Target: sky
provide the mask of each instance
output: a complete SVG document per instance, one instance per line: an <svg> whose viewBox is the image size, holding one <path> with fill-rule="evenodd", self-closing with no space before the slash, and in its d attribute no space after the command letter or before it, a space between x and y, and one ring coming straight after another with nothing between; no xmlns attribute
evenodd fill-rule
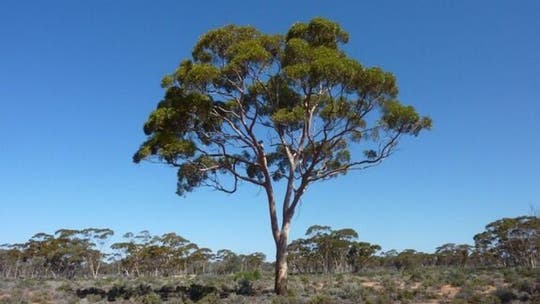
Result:
<svg viewBox="0 0 540 304"><path fill-rule="evenodd" d="M52 233L60 228L108 227L116 231L118 241L123 233L148 230L155 235L173 231L200 245L215 250L226 248L242 253L261 251L272 261L274 250L264 192L245 184L234 196L202 188L184 197L176 196L176 171L164 165L132 162L132 155L145 138L141 125L163 95L159 80L174 70L181 59L188 58L199 36L211 29L228 24L251 25L267 33L285 33L293 23L321 16L339 22L350 35L347 53L367 66L378 66L395 74L400 88L400 100L433 119L434 128L416 138L402 139L398 151L380 166L314 185L305 195L292 223L291 239L302 237L309 226L316 224L357 230L361 240L380 244L384 250L412 248L426 253L445 243L473 243L472 237L495 219L530 214L532 209L540 210L540 26L539 1L215 1L119 1L26 1L4 0L0 5L0 243L24 242L37 232Z"/></svg>

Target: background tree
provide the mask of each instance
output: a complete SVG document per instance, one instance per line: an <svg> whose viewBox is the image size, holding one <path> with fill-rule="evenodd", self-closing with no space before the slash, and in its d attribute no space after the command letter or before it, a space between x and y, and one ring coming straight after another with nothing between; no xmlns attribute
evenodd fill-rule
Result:
<svg viewBox="0 0 540 304"><path fill-rule="evenodd" d="M19 278L20 274L25 272L24 261L24 244L2 244L0 247L0 273L1 277L6 278Z"/></svg>
<svg viewBox="0 0 540 304"><path fill-rule="evenodd" d="M230 250L226 249L222 249L217 251L213 258L214 258L215 267L214 267L216 274L222 274L233 273L241 270L241 260L239 255Z"/></svg>
<svg viewBox="0 0 540 304"><path fill-rule="evenodd" d="M106 253L103 252L107 243L112 235L114 235L114 231L106 228L102 229L98 228L87 228L80 231L79 232L81 239L87 244L87 248L82 253L86 263L93 278L98 278L100 270L106 257Z"/></svg>
<svg viewBox="0 0 540 304"><path fill-rule="evenodd" d="M201 249L195 244L175 233L167 233L160 236L153 236L147 231L143 231L138 234L128 233L124 235L125 241L116 243L111 246L115 250L119 251L118 258L123 272L128 276L140 276L144 275L159 276L165 276L177 274L195 273L199 267L205 268L208 261L208 255L211 255L211 251L205 248Z"/></svg>
<svg viewBox="0 0 540 304"><path fill-rule="evenodd" d="M210 260L213 259L214 255L210 249L208 248L197 248L191 255L190 259L190 263L192 267L194 273L201 274L199 273L204 273L207 271Z"/></svg>
<svg viewBox="0 0 540 304"><path fill-rule="evenodd" d="M160 236L144 231L137 234L126 233L123 241L111 245L112 253L105 246L113 231L109 229L87 228L82 230L60 229L53 234L37 233L24 243L0 245L0 278L16 279L21 278L80 278L97 277L101 274L127 276L164 276L207 273L228 275L233 274L239 278L260 275L260 271L271 271L271 264L266 262L263 253L239 254L227 249L219 250L215 255L209 248L203 248L175 233L166 233ZM475 245L447 243L437 247L435 253L422 253L409 248L399 252L395 250L378 253L380 246L359 241L355 230L346 228L335 230L328 226L314 225L308 228L305 238L295 239L288 247L289 264L293 273L329 273L358 272L365 268L383 267L412 272L426 267L461 268L465 267L525 267L537 268L540 250L540 222L538 216L522 216L514 218L504 218L488 224L485 231L474 236Z"/></svg>
<svg viewBox="0 0 540 304"><path fill-rule="evenodd" d="M477 253L486 261L493 260L505 266L527 266L533 268L537 267L540 256L540 217L534 216L522 216L514 218L504 218L488 224L485 231L474 236L475 245Z"/></svg>
<svg viewBox="0 0 540 304"><path fill-rule="evenodd" d="M125 241L112 244L111 248L120 252L119 256L121 257L120 263L122 267L122 270L126 276L139 276L143 275L145 271L149 269L154 270L153 261L151 261L155 256L157 250L154 244L155 238L146 229L136 234L129 232L124 234L123 237Z"/></svg>
<svg viewBox="0 0 540 304"><path fill-rule="evenodd" d="M300 273L338 273L352 271L358 271L368 263L373 258L375 253L380 250L380 246L364 242L357 242L358 235L356 231L348 228L337 230L333 230L328 226L313 225L307 229L306 235L308 238L295 240L288 246L290 263L292 267L293 271Z"/></svg>
<svg viewBox="0 0 540 304"><path fill-rule="evenodd" d="M349 263L353 268L353 272L357 272L364 268L373 260L374 256L381 248L380 246L375 244L371 244L367 242L354 242L350 247L347 256Z"/></svg>
<svg viewBox="0 0 540 304"><path fill-rule="evenodd" d="M448 243L440 246L436 248L435 255L436 255L437 265L452 266L458 266L462 267L466 266L468 260L472 251L472 246L465 244L460 244Z"/></svg>
<svg viewBox="0 0 540 304"><path fill-rule="evenodd" d="M245 255L240 255L241 267L241 271L257 271L261 270L262 267L266 258L265 254L258 252L257 252Z"/></svg>
<svg viewBox="0 0 540 304"><path fill-rule="evenodd" d="M252 27L230 25L205 33L193 48L192 59L183 60L174 73L165 77L162 84L166 91L164 98L150 115L143 128L147 137L133 157L137 163L144 159L153 158L178 168L177 193L182 195L202 185L232 194L242 181L262 188L266 194L272 233L276 246L275 291L280 294L286 294L287 262L287 246L291 220L302 196L312 183L329 179L356 169L362 169L376 165L392 154L402 135L418 135L420 131L431 127L431 120L418 114L412 106L402 105L397 99L398 89L393 75L378 68L370 68L349 57L339 48L349 40L348 34L336 23L322 18L316 18L307 23L295 23L284 36L264 34ZM275 187L283 187L284 197L277 199ZM280 223L276 203L281 200Z"/></svg>

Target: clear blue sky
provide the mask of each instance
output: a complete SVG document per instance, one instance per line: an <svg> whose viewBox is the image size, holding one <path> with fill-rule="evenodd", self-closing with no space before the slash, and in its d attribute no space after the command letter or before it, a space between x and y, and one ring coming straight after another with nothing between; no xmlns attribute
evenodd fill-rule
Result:
<svg viewBox="0 0 540 304"><path fill-rule="evenodd" d="M51 233L60 228L110 227L119 234L147 229L156 234L172 231L211 249L229 248L242 253L261 251L273 258L273 248L264 194L248 185L236 195L226 195L202 189L182 198L175 195L175 170L148 162L136 166L130 159L144 137L141 126L163 93L159 85L163 75L174 70L180 60L188 56L199 35L212 28L231 23L253 25L266 32L283 33L292 23L323 15L338 22L350 33L349 54L367 65L377 65L396 74L400 88L400 99L434 118L434 129L418 138L403 140L397 154L379 167L316 185L306 195L293 223L292 238L300 237L313 223L357 229L362 240L379 243L385 250L410 248L430 252L445 242L467 243L492 220L529 213L530 206L540 208L540 1L341 1L212 1L133 1L24 1L7 0L0 2L0 242L21 242L40 231Z"/></svg>

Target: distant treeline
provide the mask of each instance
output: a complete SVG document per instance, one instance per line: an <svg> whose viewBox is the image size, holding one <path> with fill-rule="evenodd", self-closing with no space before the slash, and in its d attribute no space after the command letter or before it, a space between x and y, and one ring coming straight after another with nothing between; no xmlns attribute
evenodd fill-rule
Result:
<svg viewBox="0 0 540 304"><path fill-rule="evenodd" d="M169 233L157 236L144 231L137 234L125 233L122 242L110 244L114 232L110 229L89 228L81 230L61 229L52 234L38 233L25 243L17 244L5 244L0 246L0 276L4 278L52 278L97 277L105 275L116 275L132 277L143 276L167 276L193 274L226 274L247 271L271 270L272 264L265 262L266 257L263 253L238 254L226 249L213 252L207 248L203 248L175 233ZM309 228L305 238L294 240L288 247L289 268L292 273L332 273L357 272L369 267L389 267L403 270L426 266L463 267L537 267L540 259L540 218L536 216L520 216L522 217L500 219L487 225L485 231L474 236L474 245L447 243L437 248L435 253L424 253L409 249L399 252L393 250L382 252L379 245L358 241L358 233L352 229L334 230L330 227L316 225Z"/></svg>
<svg viewBox="0 0 540 304"><path fill-rule="evenodd" d="M537 267L540 257L540 218L536 216L520 216L522 217L500 219L487 225L485 231L474 236L474 245L449 243L439 246L434 253L424 253L411 249L407 249L400 252L393 250L382 252L379 245L355 241L358 237L356 231L349 229L333 230L327 226L311 226L306 233L307 238L293 241L289 246L289 266L295 273L317 273L356 272L367 267L392 267L400 270L426 266L475 267Z"/></svg>

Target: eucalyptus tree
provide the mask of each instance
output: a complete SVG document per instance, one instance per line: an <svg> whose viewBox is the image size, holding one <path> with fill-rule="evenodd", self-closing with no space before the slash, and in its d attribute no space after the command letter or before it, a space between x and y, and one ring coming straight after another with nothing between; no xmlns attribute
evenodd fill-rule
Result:
<svg viewBox="0 0 540 304"><path fill-rule="evenodd" d="M177 193L182 196L201 186L206 186L228 193L234 193L241 183L251 184L262 189L267 202L272 234L276 246L275 291L280 294L286 294L287 264L287 245L292 218L303 195L313 183L330 179L351 171L375 166L391 155L403 135L418 135L421 130L431 128L431 118L420 116L412 106L404 105L397 100L398 89L394 75L377 67L367 67L347 55L341 47L348 42L349 36L337 23L321 18L316 18L307 23L295 23L284 36L264 34L253 27L230 25L210 31L203 35L193 48L191 59L183 60L173 74L164 77L162 85L166 90L165 95L143 126L147 137L133 157L136 163L146 159L157 160L177 168ZM282 206L278 217L278 203Z"/></svg>
<svg viewBox="0 0 540 304"><path fill-rule="evenodd" d="M112 244L111 248L119 252L119 261L122 266L124 273L129 276L154 275L154 276L184 273L188 270L187 263L192 252L198 249L197 245L192 243L176 233L166 233L160 236L154 235L145 230L137 234L129 233L124 234L124 241Z"/></svg>
<svg viewBox="0 0 540 304"><path fill-rule="evenodd" d="M472 252L473 247L466 244L462 244L446 243L436 248L435 254L438 265L453 266L459 266L463 267L466 266Z"/></svg>
<svg viewBox="0 0 540 304"><path fill-rule="evenodd" d="M376 244L371 244L367 242L354 242L350 247L347 254L347 258L349 263L353 268L353 272L357 272L366 267L375 257L375 253L381 250L380 246Z"/></svg>
<svg viewBox="0 0 540 304"><path fill-rule="evenodd" d="M355 240L359 237L355 230L347 228L348 229L333 230L328 226L313 225L307 229L306 234L308 237L306 245L312 249L318 259L321 270L326 273L339 271L340 272L345 271L348 266L347 256L351 247L355 244Z"/></svg>
<svg viewBox="0 0 540 304"><path fill-rule="evenodd" d="M241 270L241 260L239 256L231 250L227 249L219 249L213 257L214 265L214 271L219 274L224 274L236 272Z"/></svg>
<svg viewBox="0 0 540 304"><path fill-rule="evenodd" d="M313 225L307 229L306 233L307 239L295 239L288 247L290 263L295 272L303 273L328 272L333 273L351 271L357 272L375 258L374 254L382 248L378 245L357 241L358 235L356 231L350 228L335 230L328 226Z"/></svg>
<svg viewBox="0 0 540 304"><path fill-rule="evenodd" d="M259 252L249 254L245 255L243 254L239 255L241 271L252 271L261 270L262 267L266 258L266 254Z"/></svg>
<svg viewBox="0 0 540 304"><path fill-rule="evenodd" d="M144 262L145 249L150 243L152 238L148 231L142 231L136 235L131 232L126 233L123 235L124 241L115 243L111 245L111 249L119 251L119 257L121 258L120 263L122 267L122 271L128 276L134 275L139 277L142 273L142 269Z"/></svg>
<svg viewBox="0 0 540 304"><path fill-rule="evenodd" d="M7 278L18 278L22 274L24 275L26 267L24 261L24 254L25 244L2 244L0 247L0 277Z"/></svg>
<svg viewBox="0 0 540 304"><path fill-rule="evenodd" d="M85 230L63 229L56 231L53 235L44 233L37 233L24 244L17 244L7 247L11 249L7 252L17 259L15 259L14 275L17 276L21 275L33 277L44 277L48 276L57 277L66 277L70 278L79 275L83 275L90 274L96 277L103 259L103 255L97 243L106 238L105 234L113 233L108 229L100 229L90 228Z"/></svg>
<svg viewBox="0 0 540 304"><path fill-rule="evenodd" d="M207 270L211 259L213 259L214 255L211 250L212 249L206 248L197 248L190 256L190 263L192 270L192 272L197 274L200 273L205 273Z"/></svg>
<svg viewBox="0 0 540 304"><path fill-rule="evenodd" d="M483 261L495 261L500 263L504 266L527 266L533 268L537 267L540 259L540 217L536 216L522 216L513 218L505 218L497 220L488 224L485 231L474 236L476 254L480 256Z"/></svg>
<svg viewBox="0 0 540 304"><path fill-rule="evenodd" d="M193 251L198 250L198 246L181 236L174 233L166 233L156 239L162 251L162 259L165 260L161 263L165 272L175 271L179 273L187 272L187 268L188 260Z"/></svg>
<svg viewBox="0 0 540 304"><path fill-rule="evenodd" d="M87 228L79 231L80 238L85 241L88 247L83 253L83 256L89 269L90 273L93 278L97 278L104 262L107 256L104 252L105 247L110 239L114 234L113 230L106 228Z"/></svg>
<svg viewBox="0 0 540 304"><path fill-rule="evenodd" d="M313 249L309 240L304 239L300 238L292 241L288 246L288 262L291 268L294 273L312 273L316 271L317 267L317 253Z"/></svg>

